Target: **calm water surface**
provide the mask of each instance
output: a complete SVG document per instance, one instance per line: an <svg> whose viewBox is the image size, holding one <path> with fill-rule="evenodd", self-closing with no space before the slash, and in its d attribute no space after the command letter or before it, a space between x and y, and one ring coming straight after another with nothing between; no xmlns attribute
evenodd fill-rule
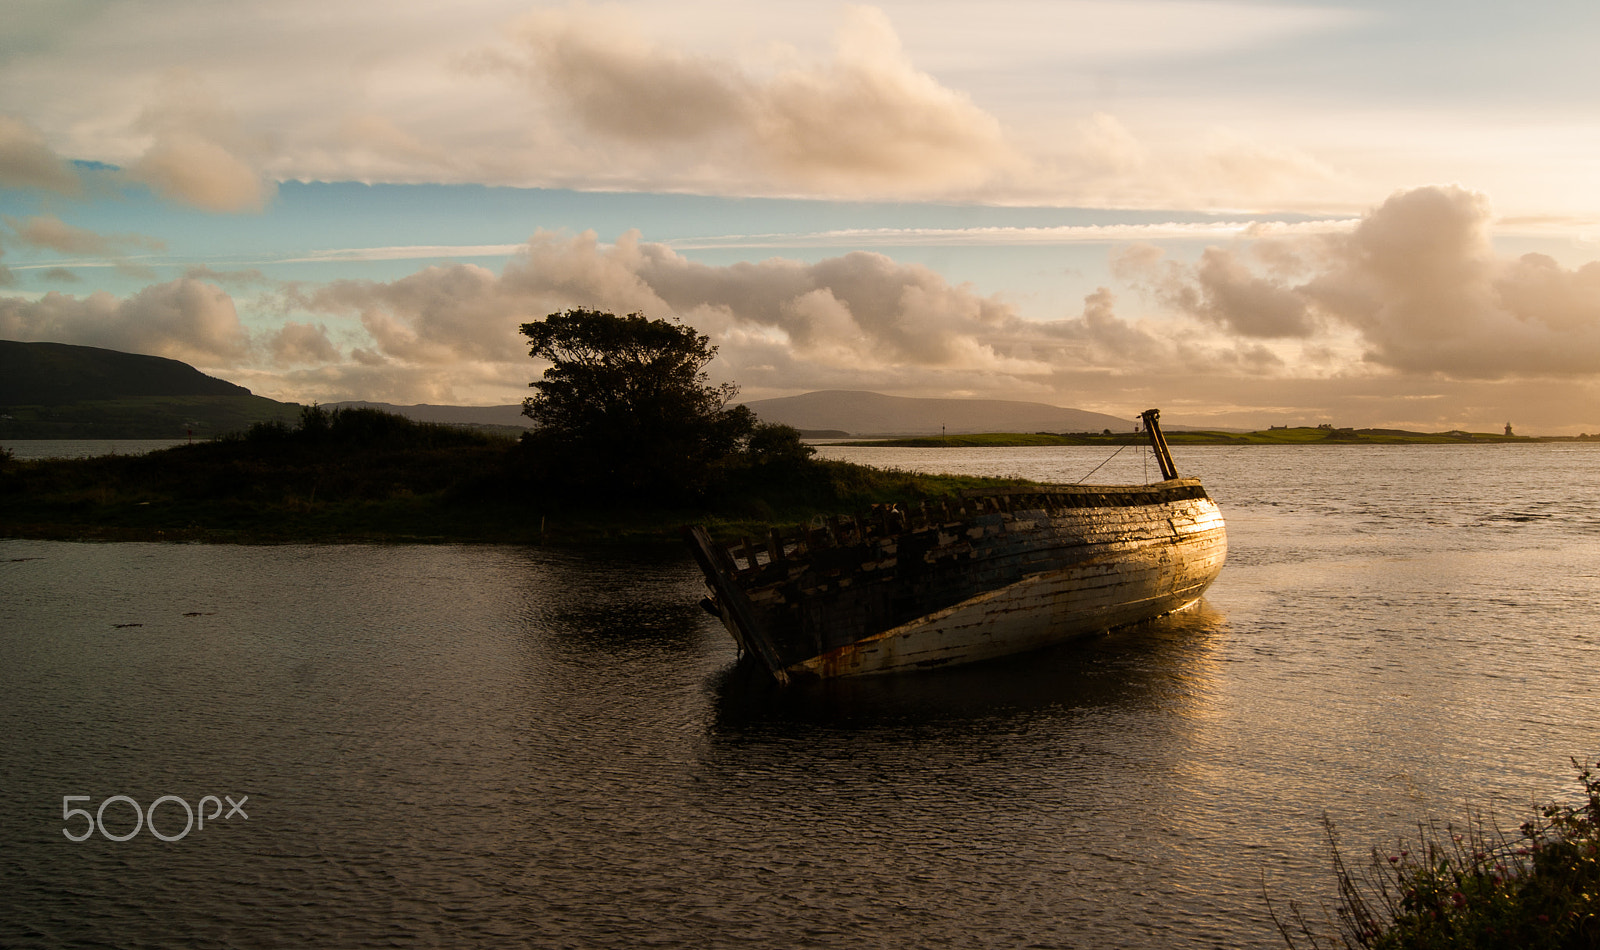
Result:
<svg viewBox="0 0 1600 950"><path fill-rule="evenodd" d="M989 667L779 692L735 666L733 644L695 604L701 588L690 560L675 551L621 555L500 547L94 545L0 540L0 946L371 947L1268 947L1277 943L1260 895L1331 897L1318 819L1331 815L1356 850L1430 817L1490 804L1516 821L1531 802L1576 792L1567 757L1600 754L1600 452L1589 446L1180 448L1179 467L1204 477L1230 523L1230 562L1198 611ZM1104 460L1103 449L824 451L895 466L1076 481ZM243 802L242 811L167 843L144 829L122 843L62 818L123 794L147 808L162 795ZM1117 457L1090 481L1142 480L1143 452ZM105 831L127 835L133 808L117 799L103 810ZM166 836L184 828L184 807L169 800L153 814Z"/></svg>
<svg viewBox="0 0 1600 950"><path fill-rule="evenodd" d="M12 452L15 458L29 460L63 458L84 458L109 455L143 455L150 452L185 444L191 440L183 439L81 439L77 440L6 440L0 443L0 447Z"/></svg>

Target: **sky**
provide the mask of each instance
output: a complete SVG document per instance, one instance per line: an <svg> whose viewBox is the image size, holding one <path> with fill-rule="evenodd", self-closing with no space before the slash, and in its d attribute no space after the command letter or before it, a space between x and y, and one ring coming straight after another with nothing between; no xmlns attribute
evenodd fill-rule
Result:
<svg viewBox="0 0 1600 950"><path fill-rule="evenodd" d="M1296 423L1566 435L1600 432L1600 107L1600 5L1584 2L1137 0L925 0L858 5L821 2L405 0L9 0L0 7L0 339L84 344L176 358L278 400L498 405L521 401L544 367L530 358L519 325L573 306L681 320L709 335L719 352L709 371L751 400L828 389L1029 400L1130 417L1154 405L1170 423L1253 428Z"/></svg>

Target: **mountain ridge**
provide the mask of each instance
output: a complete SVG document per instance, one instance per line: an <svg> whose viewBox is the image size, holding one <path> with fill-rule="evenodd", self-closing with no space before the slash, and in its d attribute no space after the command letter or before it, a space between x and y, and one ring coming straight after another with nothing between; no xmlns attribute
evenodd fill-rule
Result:
<svg viewBox="0 0 1600 950"><path fill-rule="evenodd" d="M1105 414L1024 401L892 396L861 390L825 390L787 397L744 402L765 422L786 424L806 432L830 432L856 437L899 436L1045 431L1068 432L1134 431L1135 421ZM431 404L403 405L365 401L345 401L329 404L328 408L365 407L391 412L422 422L484 426L531 427L532 421L522 413L522 404L470 407Z"/></svg>
<svg viewBox="0 0 1600 950"><path fill-rule="evenodd" d="M301 406L256 396L244 387L209 375L179 360L95 347L0 340L0 435L10 438L104 438L210 436L249 427L255 421L297 419ZM1121 432L1135 429L1132 419L1034 402L1010 400L905 397L860 390L824 390L744 403L764 421L786 424L816 436L883 437L1006 432ZM394 413L417 421L524 431L532 425L518 404L489 406L411 405L349 400L328 404L327 408L370 407Z"/></svg>
<svg viewBox="0 0 1600 950"><path fill-rule="evenodd" d="M326 404L327 409L371 408L403 416L417 422L473 426L511 427L525 429L532 427L532 421L522 413L522 404L483 406L461 406L434 404L401 405L360 400L352 400Z"/></svg>
<svg viewBox="0 0 1600 950"><path fill-rule="evenodd" d="M744 403L765 421L782 423L804 430L843 430L855 437L910 436L1004 432L1069 432L1134 431L1135 421L1106 414L1027 401L983 399L903 397L856 390L824 390L788 397L760 400Z"/></svg>
<svg viewBox="0 0 1600 950"><path fill-rule="evenodd" d="M102 348L45 342L0 341L0 405L60 406L70 403L130 397L165 396L252 396L249 389L204 373L179 360Z"/></svg>
<svg viewBox="0 0 1600 950"><path fill-rule="evenodd" d="M252 394L247 388L206 374L179 360L102 348L55 343L0 340L0 439L78 439L207 438L244 430L256 422L295 420L301 407Z"/></svg>

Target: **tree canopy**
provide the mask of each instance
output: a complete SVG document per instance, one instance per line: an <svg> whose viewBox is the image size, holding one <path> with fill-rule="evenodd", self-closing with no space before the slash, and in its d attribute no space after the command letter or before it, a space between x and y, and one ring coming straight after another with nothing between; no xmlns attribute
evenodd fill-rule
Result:
<svg viewBox="0 0 1600 950"><path fill-rule="evenodd" d="M739 389L734 383L711 384L706 370L717 349L692 327L635 313L624 316L588 309L570 309L520 327L530 342L530 356L551 362L541 378L530 384L537 394L524 401L524 412L537 426L529 435L543 478L587 490L624 490L654 498L703 492L716 464L741 449L755 429L755 417L745 406L729 406Z"/></svg>

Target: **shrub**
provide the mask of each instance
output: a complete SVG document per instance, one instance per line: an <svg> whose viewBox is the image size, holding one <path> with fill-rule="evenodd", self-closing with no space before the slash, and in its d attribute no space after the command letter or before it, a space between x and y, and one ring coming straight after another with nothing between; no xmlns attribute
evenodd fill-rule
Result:
<svg viewBox="0 0 1600 950"><path fill-rule="evenodd" d="M1373 848L1366 865L1353 873L1344 862L1333 823L1324 819L1340 896L1332 933L1317 930L1299 905L1290 901L1286 920L1272 914L1286 943L1293 949L1301 938L1311 947L1371 948L1375 950L1436 950L1467 948L1506 950L1589 950L1600 946L1600 780L1593 767L1576 763L1585 799L1577 806L1550 804L1540 810L1539 816L1522 824L1516 837L1506 835L1481 814L1470 815L1464 828L1430 822L1419 825L1417 841L1401 843L1388 853Z"/></svg>

